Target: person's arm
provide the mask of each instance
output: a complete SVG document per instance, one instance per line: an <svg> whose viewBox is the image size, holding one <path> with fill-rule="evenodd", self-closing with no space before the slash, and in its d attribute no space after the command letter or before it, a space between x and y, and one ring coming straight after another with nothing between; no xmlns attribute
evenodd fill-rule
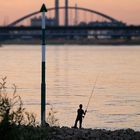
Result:
<svg viewBox="0 0 140 140"><path fill-rule="evenodd" d="M84 114L83 119L86 114L87 110L84 111L83 109L83 116Z"/></svg>

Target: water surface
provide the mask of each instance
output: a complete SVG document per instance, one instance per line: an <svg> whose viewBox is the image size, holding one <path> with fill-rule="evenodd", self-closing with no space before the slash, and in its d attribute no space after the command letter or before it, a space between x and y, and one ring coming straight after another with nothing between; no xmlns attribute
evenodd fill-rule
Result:
<svg viewBox="0 0 140 140"><path fill-rule="evenodd" d="M96 85L94 94L89 105L88 112L84 120L83 126L87 128L105 128L109 129L132 128L136 130L140 130L140 46L117 46L115 47L111 46L107 47L101 46L47 46L47 70L46 68L47 75L46 77L47 81L47 103L52 104L57 112L56 116L59 120L60 125L73 126L76 115L76 110L78 109L78 105L81 103L86 107L88 101L97 75L100 74ZM0 50L0 77L8 76L8 85L11 86L14 82L17 86L17 93L22 97L24 104L28 110L36 113L39 121L40 115L40 96L41 70L41 50L40 46L22 45L24 46L13 45L9 46L3 46ZM46 107L49 111L49 106Z"/></svg>

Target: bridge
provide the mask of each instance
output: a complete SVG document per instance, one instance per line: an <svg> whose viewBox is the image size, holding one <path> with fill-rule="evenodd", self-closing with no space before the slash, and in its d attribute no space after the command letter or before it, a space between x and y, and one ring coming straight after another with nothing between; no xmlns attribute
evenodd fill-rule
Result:
<svg viewBox="0 0 140 140"><path fill-rule="evenodd" d="M69 18L66 25L66 23L61 23L61 25L69 26L71 25L75 26L73 25L78 25L78 23L83 22L87 23L88 21L88 23L97 22L111 22L117 25L117 24L121 24L121 22L105 14L101 13L100 12L85 8L79 7L68 7L68 8L70 15L67 17L72 17L70 18L74 20L72 21L71 19L69 22ZM35 15L40 14L40 11L36 11L36 12L31 13L24 16L9 24L8 26L15 26L22 22L23 21L29 18L30 18ZM54 25L59 26L58 21L56 25L55 22L56 24L56 18L54 16L52 17L50 16L52 16L51 12L53 13L55 11L55 7L51 8L49 8L46 16L48 17L49 15L48 21L49 19L49 18L53 18L54 17L54 24ZM81 20L83 19L77 17L78 14L79 16L81 11L82 12L84 13L82 14L86 16L84 17L86 20L87 21ZM65 7L60 7L57 9L65 11ZM86 14L89 14L90 18L90 20L86 18L89 16ZM93 18L96 14L97 18L93 20ZM70 16L74 14L71 13L74 12L75 14L74 16ZM65 16L61 16L61 17L66 18ZM100 17L100 21L99 19ZM60 20L62 20L61 18ZM71 24L70 22L71 21Z"/></svg>
<svg viewBox="0 0 140 140"><path fill-rule="evenodd" d="M135 38L140 37L140 26L128 26L122 22L112 17L100 12L94 10L81 7L79 7L76 5L72 7L72 6L69 7L66 0L66 6L64 7L58 7L57 0L56 1L56 6L52 8L48 8L48 11L46 15L46 36L48 36L48 38L77 38L91 38L96 39L101 37L104 38L129 38L129 39L133 37ZM35 11L20 18L12 22L5 27L0 27L0 40L2 40L6 38L11 39L23 38L24 36L35 38L40 38L41 33L40 32L41 19L39 11ZM28 20L30 20L30 23L26 24L24 23Z"/></svg>

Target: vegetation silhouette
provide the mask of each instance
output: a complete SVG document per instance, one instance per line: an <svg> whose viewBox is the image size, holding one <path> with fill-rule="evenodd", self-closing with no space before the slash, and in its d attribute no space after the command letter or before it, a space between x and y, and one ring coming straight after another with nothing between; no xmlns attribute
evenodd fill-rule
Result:
<svg viewBox="0 0 140 140"><path fill-rule="evenodd" d="M3 140L11 140L12 137L12 140L22 139L22 140L26 139L27 140L31 138L36 139L39 137L34 134L34 131L41 131L41 133L43 132L42 128L36 120L36 117L34 113L31 113L27 111L26 110L23 106L23 103L21 97L15 92L17 92L17 88L15 84L12 85L12 88L9 88L7 86L7 77L3 77L5 78L1 78L0 83L0 139ZM52 106L50 112L49 110L48 123L50 123L50 126L55 126L55 124L59 121L55 117L56 110L55 112ZM46 128L45 131L47 132L49 128ZM12 93L11 94L11 89L12 89ZM45 135L47 134L45 133L44 133ZM10 91L8 90L10 89Z"/></svg>
<svg viewBox="0 0 140 140"><path fill-rule="evenodd" d="M56 115L57 111L55 111L53 106L51 105L50 111L49 111L47 119L47 123L52 127L53 126L59 126L59 124L58 120L55 116L55 113Z"/></svg>

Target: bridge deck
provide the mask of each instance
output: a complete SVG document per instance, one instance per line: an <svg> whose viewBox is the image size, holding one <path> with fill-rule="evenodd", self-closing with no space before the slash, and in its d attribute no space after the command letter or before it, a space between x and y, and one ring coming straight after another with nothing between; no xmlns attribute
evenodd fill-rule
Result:
<svg viewBox="0 0 140 140"><path fill-rule="evenodd" d="M117 27L102 26L103 27L96 26L92 27L94 26L46 26L46 30L140 30L140 25L138 26L121 26L123 27L119 26L118 27L116 26ZM30 27L24 26L14 27L10 27L0 26L0 31L13 31L26 30L30 31L31 30L41 30L41 27Z"/></svg>

